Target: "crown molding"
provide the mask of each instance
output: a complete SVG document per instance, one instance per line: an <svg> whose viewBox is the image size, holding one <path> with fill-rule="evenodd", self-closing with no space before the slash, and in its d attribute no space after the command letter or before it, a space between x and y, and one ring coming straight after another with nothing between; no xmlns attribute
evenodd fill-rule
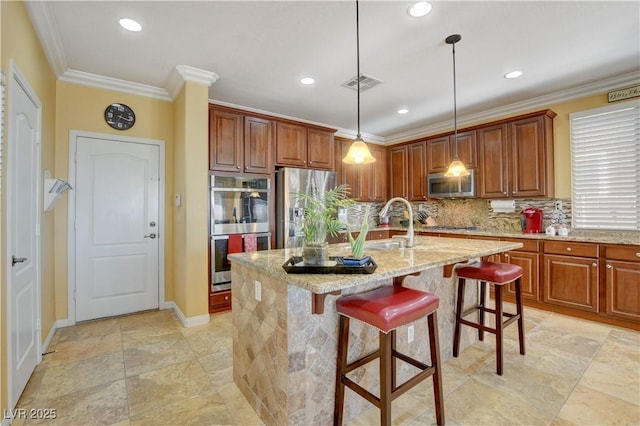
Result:
<svg viewBox="0 0 640 426"><path fill-rule="evenodd" d="M177 65L174 70L167 84L167 91L174 100L175 98L185 82L192 82L204 85L208 87L217 81L220 77L214 72L208 71L185 65Z"/></svg>
<svg viewBox="0 0 640 426"><path fill-rule="evenodd" d="M552 104L564 102L583 97L589 96L640 83L640 73L636 71L602 80L597 81L523 101L500 107L495 108L458 118L458 127L463 127L471 124L493 119L498 116L516 115L536 108L547 107ZM426 135L440 133L451 129L452 121L443 121L389 136L383 139L386 145L396 144L421 137Z"/></svg>
<svg viewBox="0 0 640 426"><path fill-rule="evenodd" d="M372 142L378 144L385 144L386 138L379 136L365 133L361 133L361 136L364 141L368 143ZM349 139L355 139L357 136L357 131L349 129L340 128L336 131L335 136L341 137Z"/></svg>
<svg viewBox="0 0 640 426"><path fill-rule="evenodd" d="M71 69L67 69L59 78L59 80L76 84L121 92L167 101L172 101L173 99L165 89L157 87L104 76Z"/></svg>
<svg viewBox="0 0 640 426"><path fill-rule="evenodd" d="M63 46L55 22L46 1L25 1L24 4L31 19L33 27L37 34L49 64L56 77L60 77L67 69L67 64Z"/></svg>

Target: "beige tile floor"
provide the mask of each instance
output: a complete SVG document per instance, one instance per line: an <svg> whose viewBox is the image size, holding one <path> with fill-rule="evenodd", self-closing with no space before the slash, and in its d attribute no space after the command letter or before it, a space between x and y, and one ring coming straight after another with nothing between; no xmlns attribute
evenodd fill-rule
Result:
<svg viewBox="0 0 640 426"><path fill-rule="evenodd" d="M211 324L185 329L172 311L153 311L138 314L89 322L58 330L43 360L34 373L18 404L19 409L56 409L56 420L16 420L13 424L80 425L258 425L262 423L232 381L232 329L230 313L211 315ZM504 376L496 376L493 336L466 349L459 358L450 360L443 366L446 422L450 425L640 425L640 333L526 308L527 356L518 355L516 326L506 328ZM431 381L427 380L392 403L394 424L414 426L431 424L435 422ZM373 408L351 421L352 425L379 425L377 409Z"/></svg>

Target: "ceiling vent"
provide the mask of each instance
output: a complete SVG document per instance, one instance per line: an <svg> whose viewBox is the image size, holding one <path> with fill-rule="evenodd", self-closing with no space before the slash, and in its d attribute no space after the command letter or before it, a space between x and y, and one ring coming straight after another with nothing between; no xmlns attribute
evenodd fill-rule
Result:
<svg viewBox="0 0 640 426"><path fill-rule="evenodd" d="M363 92L376 86L379 84L383 83L383 81L369 75L362 73L360 75L360 91ZM355 76L346 82L342 84L342 86L352 90L357 91L358 78Z"/></svg>

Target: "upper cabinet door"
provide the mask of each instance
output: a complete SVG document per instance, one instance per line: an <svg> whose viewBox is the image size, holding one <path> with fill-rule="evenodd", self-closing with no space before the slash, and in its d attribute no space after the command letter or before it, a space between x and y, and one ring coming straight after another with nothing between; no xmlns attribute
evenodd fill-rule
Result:
<svg viewBox="0 0 640 426"><path fill-rule="evenodd" d="M277 122L276 150L276 163L279 165L299 167L307 167L307 128L303 126L282 122Z"/></svg>
<svg viewBox="0 0 640 426"><path fill-rule="evenodd" d="M512 122L510 128L511 143L512 183L512 190L513 196L521 197L540 196L549 194L547 186L548 172L547 159L551 155L550 169L553 170L553 149L545 153L547 142L544 123L546 116L538 116ZM552 188L549 195L553 195Z"/></svg>
<svg viewBox="0 0 640 426"><path fill-rule="evenodd" d="M307 148L308 162L307 166L310 168L328 170L332 170L334 162L334 136L333 132L318 130L320 129L309 128L307 131Z"/></svg>
<svg viewBox="0 0 640 426"><path fill-rule="evenodd" d="M507 146L508 142L507 133L507 125L503 124L484 128L477 130L479 163L482 165L479 170L477 188L479 197L484 198L506 198L509 196L508 183L508 176L509 172L508 165Z"/></svg>
<svg viewBox="0 0 640 426"><path fill-rule="evenodd" d="M273 168L273 126L271 121L254 117L245 117L245 121L244 138L245 142L244 147L244 157L245 171L251 173L270 174Z"/></svg>
<svg viewBox="0 0 640 426"><path fill-rule="evenodd" d="M407 174L408 156L408 150L406 145L398 147L391 148L389 152L390 172L390 197L401 197L406 198L408 197L407 184L408 178Z"/></svg>
<svg viewBox="0 0 640 426"><path fill-rule="evenodd" d="M351 165L351 168L360 169L360 192L358 200L364 202L381 202L386 201L387 165L387 149L383 146L368 144L367 145L373 157L376 158L376 162L364 165Z"/></svg>
<svg viewBox="0 0 640 426"><path fill-rule="evenodd" d="M450 140L449 135L427 140L426 144L427 148L427 173L445 173L450 163L450 151L449 153Z"/></svg>
<svg viewBox="0 0 640 426"><path fill-rule="evenodd" d="M209 166L210 170L238 172L242 171L243 145L243 115L223 111L209 110L209 152L210 157Z"/></svg>
<svg viewBox="0 0 640 426"><path fill-rule="evenodd" d="M408 180L408 199L412 201L423 201L427 199L427 193L426 174L427 170L426 161L426 142L422 142L414 143L408 146L408 168L407 172Z"/></svg>
<svg viewBox="0 0 640 426"><path fill-rule="evenodd" d="M458 146L457 148L460 161L469 169L476 169L478 166L477 152L476 135L476 131L458 132ZM451 160L455 154L455 144L454 137L451 135L451 146L450 150Z"/></svg>
<svg viewBox="0 0 640 426"><path fill-rule="evenodd" d="M456 151L455 139L453 135L447 135L427 140L427 173L442 173L446 172L455 155ZM476 169L478 166L476 140L476 131L458 132L458 141L457 150L460 161L469 169Z"/></svg>

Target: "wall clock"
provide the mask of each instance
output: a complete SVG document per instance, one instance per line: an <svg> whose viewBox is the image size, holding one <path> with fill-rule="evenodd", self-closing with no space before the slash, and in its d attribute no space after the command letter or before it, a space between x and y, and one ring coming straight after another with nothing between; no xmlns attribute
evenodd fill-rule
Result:
<svg viewBox="0 0 640 426"><path fill-rule="evenodd" d="M104 115L106 123L111 127L117 130L126 130L131 128L135 123L135 112L128 106L121 103L113 103L106 108Z"/></svg>

